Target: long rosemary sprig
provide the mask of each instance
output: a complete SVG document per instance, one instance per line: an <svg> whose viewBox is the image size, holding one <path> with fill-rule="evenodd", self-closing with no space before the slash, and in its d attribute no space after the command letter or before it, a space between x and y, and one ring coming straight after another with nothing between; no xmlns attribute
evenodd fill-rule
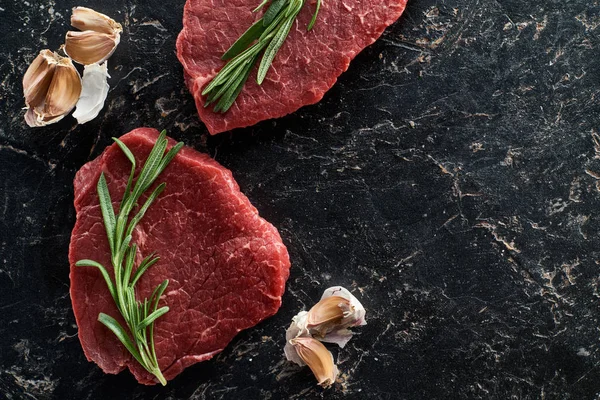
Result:
<svg viewBox="0 0 600 400"><path fill-rule="evenodd" d="M252 25L222 56L222 60L229 60L226 64L204 89L202 94L207 96L204 108L216 102L212 111L224 113L229 110L241 91L247 80L252 68L263 54L258 68L257 83L261 85L277 53L285 41L300 11L305 4L305 0L271 0L271 4L261 19ZM307 28L309 32L314 26L321 4L321 0L317 0L315 12ZM264 0L253 12L260 11L270 0Z"/></svg>
<svg viewBox="0 0 600 400"><path fill-rule="evenodd" d="M131 354L147 371L156 376L161 384L166 385L166 381L159 367L154 344L153 330L155 320L170 310L166 305L158 309L159 301L169 282L165 280L156 288L150 297L142 301L137 300L135 286L145 271L160 259L153 253L145 257L134 272L134 264L138 249L136 243L131 243L133 230L153 202L165 188L166 184L162 183L154 189L140 208L137 201L150 187L182 147L184 143L178 143L165 154L168 141L164 130L158 138L134 183L136 164L135 158L127 146L117 138L113 138L131 163L131 171L123 198L120 204L119 211L116 215L104 174L100 176L97 186L98 197L109 244L114 275L114 283L104 265L92 260L81 260L76 263L77 266L91 266L99 269L120 313L127 325L126 331L115 318L103 313L99 313L98 320L112 331ZM137 212L130 220L130 213L137 207Z"/></svg>

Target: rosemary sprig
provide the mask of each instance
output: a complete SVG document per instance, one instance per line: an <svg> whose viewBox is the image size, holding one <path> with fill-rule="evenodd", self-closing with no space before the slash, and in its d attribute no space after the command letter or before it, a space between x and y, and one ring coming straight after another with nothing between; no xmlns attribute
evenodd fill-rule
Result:
<svg viewBox="0 0 600 400"><path fill-rule="evenodd" d="M182 147L184 143L178 143L165 154L167 145L166 132L162 131L134 183L136 164L135 158L127 146L117 138L112 138L131 162L131 171L123 198L120 204L119 211L116 215L104 174L102 172L97 185L97 189L101 210L109 244L114 275L114 283L104 265L92 260L80 260L75 265L95 267L99 269L120 313L127 325L126 331L115 318L103 313L99 313L98 320L112 331L126 348L141 365L158 379L162 385L166 385L166 381L158 365L153 336L154 321L170 310L166 305L158 309L159 301L169 282L165 280L156 288L150 297L142 301L137 300L135 286L145 271L160 259L153 253L145 257L134 272L134 264L138 249L136 243L131 243L133 230L153 202L165 188L166 184L162 183L154 189L140 208L137 201L150 187ZM130 220L130 213L137 207L137 212Z"/></svg>
<svg viewBox="0 0 600 400"><path fill-rule="evenodd" d="M229 60L226 64L204 89L202 94L207 96L204 108L216 102L212 111L224 113L229 110L241 91L247 80L252 68L263 54L258 68L257 83L261 86L278 51L285 41L296 19L306 0L271 0L271 4L267 9L262 18L252 25L222 56L222 60ZM317 0L315 12L306 30L310 31L314 26L321 4L321 0ZM264 0L253 12L261 10L270 0Z"/></svg>

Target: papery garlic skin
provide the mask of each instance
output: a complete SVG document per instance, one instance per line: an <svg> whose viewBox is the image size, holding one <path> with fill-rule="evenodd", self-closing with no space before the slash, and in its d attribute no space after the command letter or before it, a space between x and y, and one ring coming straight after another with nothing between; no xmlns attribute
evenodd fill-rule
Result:
<svg viewBox="0 0 600 400"><path fill-rule="evenodd" d="M23 90L27 111L25 115L25 121L31 127L38 127L48 125L59 121L72 110L79 98L82 87L81 79L70 58L61 56L49 50L42 50L25 73L23 80Z"/></svg>
<svg viewBox="0 0 600 400"><path fill-rule="evenodd" d="M331 386L335 381L339 373L339 371L334 361L333 356L325 347L322 343L310 337L297 337L297 338L289 340L289 344L294 348L299 358L303 361L303 365L308 365L318 381L318 384L325 388Z"/></svg>
<svg viewBox="0 0 600 400"><path fill-rule="evenodd" d="M83 124L93 119L99 114L103 107L110 87L106 80L111 76L108 73L107 61L102 64L93 64L85 66L82 81L82 91L74 112L72 117L76 118L79 124Z"/></svg>
<svg viewBox="0 0 600 400"><path fill-rule="evenodd" d="M301 366L306 365L302 359L298 354L295 348L290 341L298 337L310 337L307 327L306 329L308 312L304 311L300 311L297 315L293 317L292 322L289 327L286 331L286 343L284 348L284 352L286 359L295 363Z"/></svg>

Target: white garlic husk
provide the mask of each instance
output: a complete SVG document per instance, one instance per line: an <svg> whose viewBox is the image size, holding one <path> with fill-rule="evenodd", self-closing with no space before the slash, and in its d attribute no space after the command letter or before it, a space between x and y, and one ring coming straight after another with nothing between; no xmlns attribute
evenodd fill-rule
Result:
<svg viewBox="0 0 600 400"><path fill-rule="evenodd" d="M292 318L292 322L289 327L286 331L286 343L284 348L284 352L286 359L295 363L300 366L304 366L305 364L298 354L295 348L290 341L293 339L300 337L310 337L310 334L306 328L308 312L306 311L302 311Z"/></svg>
<svg viewBox="0 0 600 400"><path fill-rule="evenodd" d="M110 87L106 80L111 76L108 73L107 61L101 64L93 64L85 66L82 81L82 90L81 95L76 105L76 109L73 113L73 117L76 118L79 124L83 124L92 120L99 114L103 107Z"/></svg>

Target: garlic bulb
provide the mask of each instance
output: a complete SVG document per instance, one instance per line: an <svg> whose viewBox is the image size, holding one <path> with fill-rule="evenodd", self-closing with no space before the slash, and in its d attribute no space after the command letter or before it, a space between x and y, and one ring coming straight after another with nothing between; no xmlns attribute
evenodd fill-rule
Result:
<svg viewBox="0 0 600 400"><path fill-rule="evenodd" d="M65 41L64 50L66 54L78 63L85 65L97 63L101 63L106 60L112 55L120 41L120 35L123 31L122 26L111 18L105 15L88 8L82 7L75 7L72 14L71 21L72 26L82 31L71 31L67 32Z"/></svg>
<svg viewBox="0 0 600 400"><path fill-rule="evenodd" d="M23 78L23 86L25 101L27 108L25 120L30 127L36 127L48 125L59 121L73 109L80 95L82 88L81 79L70 58L62 57L56 53L49 50L42 50L29 67Z"/></svg>
<svg viewBox="0 0 600 400"><path fill-rule="evenodd" d="M95 118L103 108L109 89L109 85L106 80L109 76L107 68L107 61L102 64L93 64L85 66L82 81L82 90L80 98L76 105L76 109L73 114L73 117L76 118L79 124L83 124Z"/></svg>
<svg viewBox="0 0 600 400"><path fill-rule="evenodd" d="M317 379L319 385L326 388L335 382L339 372L337 367L334 362L332 354L328 351L322 343L310 337L299 337L289 341L296 351L302 362L300 365L308 365L311 370Z"/></svg>

